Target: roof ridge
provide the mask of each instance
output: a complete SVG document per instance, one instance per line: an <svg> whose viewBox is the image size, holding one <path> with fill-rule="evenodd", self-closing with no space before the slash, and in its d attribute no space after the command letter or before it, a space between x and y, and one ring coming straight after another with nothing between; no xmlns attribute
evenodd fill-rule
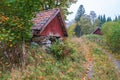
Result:
<svg viewBox="0 0 120 80"><path fill-rule="evenodd" d="M56 16L59 11L59 9L58 8L54 8L54 9L45 10L38 13L36 13L36 18L33 19L34 25L33 29L38 29L46 25L44 24L47 23L47 25L49 21L50 22L49 20L51 20L52 16L56 15L54 16ZM42 26L40 27L36 28L38 27L36 26ZM49 13L49 14L48 15L48 13ZM53 16L53 18L54 18L54 17Z"/></svg>
<svg viewBox="0 0 120 80"><path fill-rule="evenodd" d="M45 25L42 26L46 26L41 28L43 29L39 32L41 33L52 20L52 19L56 18L55 17L59 12L59 10L57 8L56 10L53 15L52 13L51 15L48 20L47 20ZM53 10L52 8L51 10Z"/></svg>

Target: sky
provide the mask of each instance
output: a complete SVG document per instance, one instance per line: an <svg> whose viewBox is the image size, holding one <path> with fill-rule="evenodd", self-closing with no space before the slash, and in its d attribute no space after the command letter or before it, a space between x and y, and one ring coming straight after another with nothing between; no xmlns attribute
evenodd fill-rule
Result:
<svg viewBox="0 0 120 80"><path fill-rule="evenodd" d="M73 14L68 15L67 18L70 22L73 18L74 19L76 13L78 9L81 4L84 5L85 11L86 13L84 14L89 14L91 10L92 11L96 11L94 12L98 15L96 16L105 14L107 18L108 17L112 17L110 18L114 19L114 17L120 15L120 0L78 0L78 2L74 4L72 4L70 8L68 10L71 12L73 12Z"/></svg>

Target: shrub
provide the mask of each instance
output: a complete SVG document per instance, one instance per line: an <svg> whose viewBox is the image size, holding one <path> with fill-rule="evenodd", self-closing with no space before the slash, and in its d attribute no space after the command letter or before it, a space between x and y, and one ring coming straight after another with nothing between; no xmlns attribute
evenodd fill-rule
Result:
<svg viewBox="0 0 120 80"><path fill-rule="evenodd" d="M49 49L52 54L57 58L60 59L62 56L63 48L62 43L61 45L59 41L57 41L52 44L52 45Z"/></svg>
<svg viewBox="0 0 120 80"><path fill-rule="evenodd" d="M68 27L67 32L68 30L69 37L73 37L75 35L74 28L76 27L76 23L73 23L72 25Z"/></svg>
<svg viewBox="0 0 120 80"><path fill-rule="evenodd" d="M53 43L51 47L49 47L50 52L54 55L52 56L56 56L54 57L58 59L58 60L64 58L70 54L74 53L75 50L72 48L68 42L66 42L63 44L61 44L59 40L55 40L57 41Z"/></svg>
<svg viewBox="0 0 120 80"><path fill-rule="evenodd" d="M118 22L108 22L104 24L102 30L103 33L107 43L112 51L116 51L119 52L120 50L119 51L120 47L120 23Z"/></svg>

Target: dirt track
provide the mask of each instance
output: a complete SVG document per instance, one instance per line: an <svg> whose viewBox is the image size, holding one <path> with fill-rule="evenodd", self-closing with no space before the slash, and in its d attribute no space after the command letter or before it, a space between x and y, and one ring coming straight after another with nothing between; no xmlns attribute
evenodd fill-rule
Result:
<svg viewBox="0 0 120 80"><path fill-rule="evenodd" d="M93 64L93 59L90 53L90 50L83 39L81 38L75 38L75 42L76 41L81 44L79 45L82 45L82 49L86 59L85 68L86 69L82 80L91 80L93 71L92 72Z"/></svg>

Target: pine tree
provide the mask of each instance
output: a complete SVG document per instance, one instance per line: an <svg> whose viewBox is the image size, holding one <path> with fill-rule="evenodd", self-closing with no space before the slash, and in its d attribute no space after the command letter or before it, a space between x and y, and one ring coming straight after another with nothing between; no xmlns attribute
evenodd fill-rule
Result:
<svg viewBox="0 0 120 80"><path fill-rule="evenodd" d="M114 21L117 21L118 19L118 17L116 15Z"/></svg>
<svg viewBox="0 0 120 80"><path fill-rule="evenodd" d="M107 17L107 22L112 21L111 17Z"/></svg>
<svg viewBox="0 0 120 80"><path fill-rule="evenodd" d="M106 17L104 13L102 20L103 25L106 21Z"/></svg>
<svg viewBox="0 0 120 80"><path fill-rule="evenodd" d="M120 20L120 14L118 17L118 20Z"/></svg>
<svg viewBox="0 0 120 80"><path fill-rule="evenodd" d="M78 37L82 36L81 35L81 29L79 25L77 24L74 30L75 31L75 35Z"/></svg>
<svg viewBox="0 0 120 80"><path fill-rule="evenodd" d="M80 18L83 14L84 16L85 10L85 9L83 5L80 5L78 9L76 14L75 19L76 22L80 21Z"/></svg>
<svg viewBox="0 0 120 80"><path fill-rule="evenodd" d="M83 16L85 12L84 6L82 5L80 5L78 9L75 17L75 22L76 20L77 24L75 28L75 33L77 37L80 37L82 32L81 33L81 28L79 24L78 23L80 20L81 16Z"/></svg>
<svg viewBox="0 0 120 80"><path fill-rule="evenodd" d="M102 24L102 16L100 15L98 16L99 24L98 24L101 28Z"/></svg>

